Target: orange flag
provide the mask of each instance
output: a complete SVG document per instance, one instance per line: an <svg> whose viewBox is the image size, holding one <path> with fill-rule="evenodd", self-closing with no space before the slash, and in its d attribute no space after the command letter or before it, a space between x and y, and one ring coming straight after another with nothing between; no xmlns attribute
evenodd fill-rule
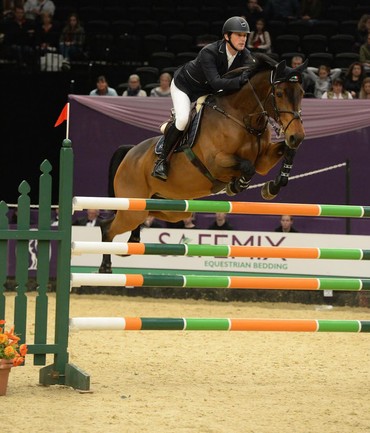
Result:
<svg viewBox="0 0 370 433"><path fill-rule="evenodd" d="M69 103L66 103L54 126L55 127L59 126L61 124L65 121L69 122L68 121L69 115Z"/></svg>

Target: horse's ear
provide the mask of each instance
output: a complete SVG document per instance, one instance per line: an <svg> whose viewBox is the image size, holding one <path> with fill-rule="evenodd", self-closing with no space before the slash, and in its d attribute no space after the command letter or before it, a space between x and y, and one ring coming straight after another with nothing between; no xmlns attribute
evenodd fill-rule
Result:
<svg viewBox="0 0 370 433"><path fill-rule="evenodd" d="M304 63L303 63L294 69L300 74L302 74L302 73L306 68L308 64L308 59L306 59Z"/></svg>
<svg viewBox="0 0 370 433"><path fill-rule="evenodd" d="M285 75L286 63L285 59L276 65L275 70L273 77L273 82L279 81L283 79Z"/></svg>

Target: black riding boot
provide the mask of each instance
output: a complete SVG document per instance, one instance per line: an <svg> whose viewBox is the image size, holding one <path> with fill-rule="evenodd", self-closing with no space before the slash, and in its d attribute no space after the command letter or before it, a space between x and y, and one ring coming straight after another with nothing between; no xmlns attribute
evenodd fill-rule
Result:
<svg viewBox="0 0 370 433"><path fill-rule="evenodd" d="M165 138L162 151L158 159L155 164L152 174L152 176L164 181L166 181L168 176L169 162L168 164L167 158L171 151L173 147L174 147L181 136L183 131L178 130L174 124L169 128Z"/></svg>

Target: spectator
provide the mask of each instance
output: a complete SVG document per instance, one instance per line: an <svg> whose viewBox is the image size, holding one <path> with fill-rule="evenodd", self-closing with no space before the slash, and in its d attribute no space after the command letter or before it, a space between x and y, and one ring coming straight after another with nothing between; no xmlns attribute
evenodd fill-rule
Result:
<svg viewBox="0 0 370 433"><path fill-rule="evenodd" d="M252 52L256 52L271 53L271 42L270 33L266 29L266 24L265 20L261 18L256 21L256 30L251 32L248 38L247 46Z"/></svg>
<svg viewBox="0 0 370 433"><path fill-rule="evenodd" d="M270 14L271 19L276 20L281 20L287 22L294 21L292 20L297 20L300 12L300 4L298 0L270 0L269 3L272 10Z"/></svg>
<svg viewBox="0 0 370 433"><path fill-rule="evenodd" d="M344 88L350 92L353 98L358 98L362 83L363 79L367 76L363 65L359 62L354 62L349 67L344 79Z"/></svg>
<svg viewBox="0 0 370 433"><path fill-rule="evenodd" d="M296 233L299 231L295 229L293 225L293 217L290 215L282 215L280 220L280 224L275 230L275 232L287 232Z"/></svg>
<svg viewBox="0 0 370 433"><path fill-rule="evenodd" d="M359 99L370 99L370 77L366 77L363 81L362 84L361 89L359 93Z"/></svg>
<svg viewBox="0 0 370 433"><path fill-rule="evenodd" d="M357 27L357 31L355 37L355 51L359 51L359 50L361 46L362 45L367 42L367 38L370 33L370 14L365 14L363 15L362 15L358 22Z"/></svg>
<svg viewBox="0 0 370 433"><path fill-rule="evenodd" d="M256 30L256 22L261 19L265 18L265 13L262 7L258 2L258 0L248 0L247 3L247 9L245 15L241 16L247 21L249 25L251 30Z"/></svg>
<svg viewBox="0 0 370 433"><path fill-rule="evenodd" d="M139 75L135 74L133 74L129 76L128 84L128 88L123 92L122 96L126 97L128 96L147 97L147 93L142 89L141 88L141 84Z"/></svg>
<svg viewBox="0 0 370 433"><path fill-rule="evenodd" d="M33 21L41 22L41 14L45 12L50 13L53 17L55 10L55 4L50 0L25 0L24 7L26 18Z"/></svg>
<svg viewBox="0 0 370 433"><path fill-rule="evenodd" d="M194 223L194 215L192 214L191 216L180 221L172 223L173 222L167 222L167 226L168 228L187 229L195 229L197 228L195 224Z"/></svg>
<svg viewBox="0 0 370 433"><path fill-rule="evenodd" d="M196 224L194 223L195 217L195 216L193 213L190 217L183 219L184 227L186 229L197 229Z"/></svg>
<svg viewBox="0 0 370 433"><path fill-rule="evenodd" d="M34 61L35 31L35 26L33 22L25 18L25 12L23 6L16 6L14 12L14 17L4 22L4 42L5 50L10 58L15 59L20 67L32 66Z"/></svg>
<svg viewBox="0 0 370 433"><path fill-rule="evenodd" d="M323 99L353 99L353 98L350 92L346 90L345 91L343 85L343 81L342 79L338 77L338 78L334 79L331 86L330 90L323 93L322 98Z"/></svg>
<svg viewBox="0 0 370 433"><path fill-rule="evenodd" d="M18 7L23 7L24 2L22 1L24 0L3 0L2 5L2 13L4 21L8 20L9 19L13 19L14 17L15 8Z"/></svg>
<svg viewBox="0 0 370 433"><path fill-rule="evenodd" d="M154 217L149 215L142 224L141 227L144 228L161 228L163 227L158 220Z"/></svg>
<svg viewBox="0 0 370 433"><path fill-rule="evenodd" d="M318 68L312 67L308 67L307 71L310 77L314 83L314 96L321 99L323 94L329 90L332 82L336 78L338 78L343 71L339 68L330 69L330 67L326 65L322 65Z"/></svg>
<svg viewBox="0 0 370 433"><path fill-rule="evenodd" d="M171 85L172 78L171 74L165 72L160 75L159 82L160 80L160 86L156 87L151 90L150 95L152 97L169 97L171 96L170 83Z"/></svg>
<svg viewBox="0 0 370 433"><path fill-rule="evenodd" d="M215 220L208 228L208 229L213 230L234 230L232 225L227 221L227 215L228 214L219 212L220 213L215 213Z"/></svg>
<svg viewBox="0 0 370 433"><path fill-rule="evenodd" d="M322 14L323 10L322 0L301 0L300 11L300 19L309 24L312 25L316 23L322 18Z"/></svg>
<svg viewBox="0 0 370 433"><path fill-rule="evenodd" d="M370 32L367 37L367 41L362 45L361 44L359 55L359 60L362 64L363 65L366 72L370 72Z"/></svg>
<svg viewBox="0 0 370 433"><path fill-rule="evenodd" d="M77 219L73 222L73 225L82 226L91 226L89 227L97 226L101 226L102 224L102 218L98 215L100 215L100 211L97 209L87 209L86 213L87 214Z"/></svg>
<svg viewBox="0 0 370 433"><path fill-rule="evenodd" d="M96 89L90 90L92 91L88 94L91 96L118 96L118 95L115 89L110 87L109 86L105 76L102 75L97 78L96 87Z"/></svg>
<svg viewBox="0 0 370 433"><path fill-rule="evenodd" d="M85 31L83 27L80 23L79 16L75 13L71 13L68 18L67 23L63 29L59 41L60 52L62 55L64 60L63 61L62 69L66 70L70 70L70 60L77 60L81 58L83 54L83 50L85 45Z"/></svg>
<svg viewBox="0 0 370 433"><path fill-rule="evenodd" d="M59 26L53 22L53 15L49 12L42 12L40 16L41 21L36 27L36 44L40 51L40 55L44 55L48 52L56 52L58 48L59 37L60 35L60 30Z"/></svg>
<svg viewBox="0 0 370 433"><path fill-rule="evenodd" d="M302 74L302 86L305 93L313 94L314 90L314 83L313 81L308 74L306 70L304 70ZM303 64L303 57L300 55L296 55L292 57L291 62L291 68L295 68Z"/></svg>

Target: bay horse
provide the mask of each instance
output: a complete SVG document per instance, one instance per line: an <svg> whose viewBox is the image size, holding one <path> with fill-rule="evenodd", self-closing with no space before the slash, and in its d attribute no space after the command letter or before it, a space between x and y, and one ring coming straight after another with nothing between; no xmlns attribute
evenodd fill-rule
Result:
<svg viewBox="0 0 370 433"><path fill-rule="evenodd" d="M271 200L277 195L281 187L287 184L295 153L305 136L301 115L301 101L304 93L301 84L301 74L307 63L295 69L286 66L285 60L279 63L266 55L254 53L254 60L247 66L227 73L233 76L248 68L250 79L240 90L227 94L221 92L215 95L211 95L202 102L202 111L197 132L192 147L183 141L180 149L172 153L168 178L166 182L151 176L156 158L155 147L161 136L152 137L134 146L121 146L112 157L110 165L110 181L111 196L120 197L137 198L193 199L202 198L223 191L230 195L234 195L247 188L254 174L265 175L282 159L282 166L276 179L265 183L261 190L264 200ZM190 212L152 211L124 211L118 210L112 219L106 221L102 236L103 242L111 242L116 235L131 231L129 242L140 242L140 226L149 214L160 220L171 222L179 221L190 216ZM105 253L99 272L111 272L111 257ZM271 122L276 131L284 135L284 141L271 142Z"/></svg>

